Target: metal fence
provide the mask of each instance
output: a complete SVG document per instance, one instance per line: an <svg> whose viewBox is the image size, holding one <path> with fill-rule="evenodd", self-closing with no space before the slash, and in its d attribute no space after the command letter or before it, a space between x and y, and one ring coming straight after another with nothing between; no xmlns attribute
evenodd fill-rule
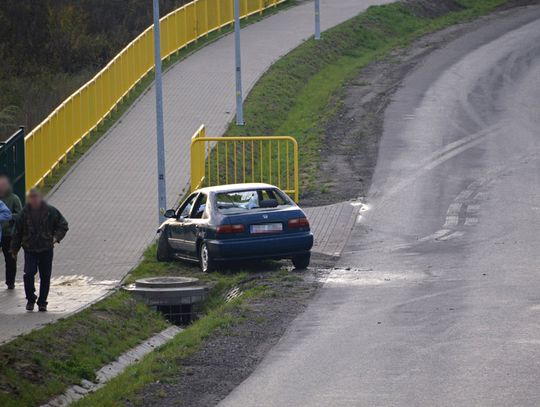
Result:
<svg viewBox="0 0 540 407"><path fill-rule="evenodd" d="M13 186L13 191L18 195L22 202L24 202L26 189L25 180L25 145L24 141L25 133L24 128L21 127L18 131L13 134L9 139L4 142L0 143L0 174L6 175L11 179Z"/></svg>
<svg viewBox="0 0 540 407"><path fill-rule="evenodd" d="M201 126L192 138L191 147L191 186L192 190L205 186L210 186L234 183L264 182L277 186L292 197L297 203L299 199L298 172L298 143L293 137L283 136L241 137L206 137L205 126Z"/></svg>
<svg viewBox="0 0 540 407"><path fill-rule="evenodd" d="M69 97L26 137L26 188L40 184L71 151L82 140L104 120L129 93L154 67L153 54L154 50L153 39L153 28L149 27L125 48L104 68L91 80ZM233 22L233 0L195 0L174 11L161 19L161 57L165 59L199 39ZM282 3L287 0L241 0L241 16L245 18Z"/></svg>

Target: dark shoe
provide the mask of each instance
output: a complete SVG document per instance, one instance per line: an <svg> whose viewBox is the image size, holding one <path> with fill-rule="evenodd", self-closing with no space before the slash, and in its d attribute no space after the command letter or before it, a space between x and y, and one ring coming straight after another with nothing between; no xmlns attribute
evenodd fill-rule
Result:
<svg viewBox="0 0 540 407"><path fill-rule="evenodd" d="M38 311L41 312L47 312L47 305L38 305Z"/></svg>
<svg viewBox="0 0 540 407"><path fill-rule="evenodd" d="M34 309L35 302L31 301L28 301L26 306L26 310L29 311L33 311Z"/></svg>
<svg viewBox="0 0 540 407"><path fill-rule="evenodd" d="M12 285L7 285L7 289L10 290L14 290L15 286L14 284L10 284Z"/></svg>

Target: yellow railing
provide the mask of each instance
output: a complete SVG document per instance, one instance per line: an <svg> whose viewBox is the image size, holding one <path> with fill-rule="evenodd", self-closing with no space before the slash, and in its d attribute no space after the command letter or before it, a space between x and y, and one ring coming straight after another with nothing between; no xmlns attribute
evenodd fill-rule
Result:
<svg viewBox="0 0 540 407"><path fill-rule="evenodd" d="M105 119L128 94L154 67L153 56L154 49L153 28L149 27L125 48L91 80L67 99L25 138L26 158L26 189L40 184L69 153L81 141ZM161 56L165 59L202 37L233 22L233 0L195 0L176 10L161 19ZM265 9L282 3L287 0L240 0L242 18L258 13Z"/></svg>
<svg viewBox="0 0 540 407"><path fill-rule="evenodd" d="M192 191L201 187L235 183L265 182L277 186L293 197L297 203L299 198L298 175L298 143L293 137L283 136L241 137L207 137L203 124L192 137L191 148L191 187Z"/></svg>

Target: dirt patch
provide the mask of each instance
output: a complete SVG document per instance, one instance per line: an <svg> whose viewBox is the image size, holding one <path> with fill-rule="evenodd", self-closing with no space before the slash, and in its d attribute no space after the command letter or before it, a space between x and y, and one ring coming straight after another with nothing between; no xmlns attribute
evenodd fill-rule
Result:
<svg viewBox="0 0 540 407"><path fill-rule="evenodd" d="M235 314L240 322L225 330L221 330L206 341L201 349L191 357L176 361L182 367L180 375L171 378L165 383L155 383L147 387L142 393L136 405L168 407L176 406L205 407L215 405L224 398L237 386L250 375L266 354L279 340L292 320L305 309L319 286L320 277L324 271L316 270L308 272L296 272L284 273L272 281L262 281L255 284L262 284L269 288L269 294L249 301L245 308Z"/></svg>
<svg viewBox="0 0 540 407"><path fill-rule="evenodd" d="M316 188L317 192L308 194L303 198L303 204L309 206L325 205L365 196L369 189L377 161L379 141L383 131L383 120L384 112L397 88L406 75L427 55L447 41L433 42L430 35L416 42L412 47L394 52L389 56L373 63L362 69L358 76L347 84L341 95L341 100L337 101L341 106L336 116L327 126L324 148L321 154L323 158L318 177L320 187Z"/></svg>
<svg viewBox="0 0 540 407"><path fill-rule="evenodd" d="M405 48L394 51L390 55L363 68L355 78L348 83L332 103L340 105L337 114L326 125L324 147L321 152L322 159L315 188L303 197L302 204L306 206L326 205L367 196L377 161L379 142L383 132L383 122L385 110L406 75L410 72L432 52L447 44L456 38L478 27L483 19L496 17L492 15L473 22L453 26L425 36ZM432 1L428 0L408 0L403 3L420 17L433 18L462 8L455 0ZM531 4L537 4L539 0L517 0L507 3L501 10Z"/></svg>
<svg viewBox="0 0 540 407"><path fill-rule="evenodd" d="M404 3L409 10L415 15L422 18L436 18L442 16L451 12L459 11L464 8L459 3L454 0L439 0L435 1L431 0L405 0Z"/></svg>

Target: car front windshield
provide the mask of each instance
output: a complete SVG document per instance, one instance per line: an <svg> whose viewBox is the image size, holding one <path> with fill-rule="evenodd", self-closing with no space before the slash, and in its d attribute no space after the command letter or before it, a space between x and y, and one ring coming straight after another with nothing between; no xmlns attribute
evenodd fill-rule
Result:
<svg viewBox="0 0 540 407"><path fill-rule="evenodd" d="M259 189L238 191L234 191L217 193L216 198L217 209L221 212L228 213L233 213L257 210L266 210L271 208L275 208L292 205L290 199L277 189Z"/></svg>

